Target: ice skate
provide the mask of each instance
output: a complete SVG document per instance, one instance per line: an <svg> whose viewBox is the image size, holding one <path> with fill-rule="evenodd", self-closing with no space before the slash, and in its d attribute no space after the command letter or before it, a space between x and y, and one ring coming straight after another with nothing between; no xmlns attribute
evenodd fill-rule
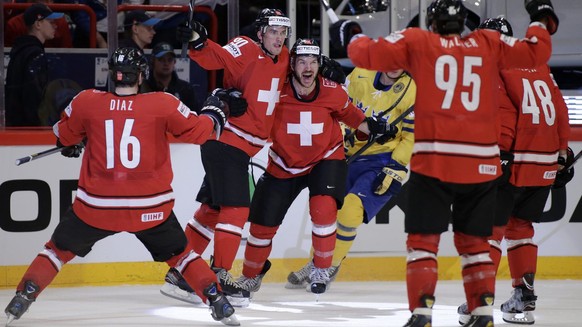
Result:
<svg viewBox="0 0 582 327"><path fill-rule="evenodd" d="M237 280L237 282L241 288L251 293L257 292L260 288L262 280L265 275L269 270L272 265L268 259L264 264L264 265L260 273L256 276L252 278L248 278L243 275Z"/></svg>
<svg viewBox="0 0 582 327"><path fill-rule="evenodd" d="M466 323L461 326L465 327L494 327L493 318L493 304L494 298L493 294L483 294L481 297L482 306L480 306L471 311L469 319Z"/></svg>
<svg viewBox="0 0 582 327"><path fill-rule="evenodd" d="M407 322L403 327L432 327L432 308L434 304L435 298L429 295L425 295L421 298L422 306L418 307L413 311L411 316Z"/></svg>
<svg viewBox="0 0 582 327"><path fill-rule="evenodd" d="M328 268L327 268L330 279L327 284L326 286L326 290L329 290L331 287L331 281L332 283L335 279L339 271L340 266L332 266ZM311 292L311 285L307 283L305 288L307 292Z"/></svg>
<svg viewBox="0 0 582 327"><path fill-rule="evenodd" d="M503 314L503 320L508 323L521 324L535 324L535 317L533 311L535 310L537 297L535 294L533 285L534 281L534 274L525 274L522 279L524 283L513 290L511 298L500 306Z"/></svg>
<svg viewBox="0 0 582 327"><path fill-rule="evenodd" d="M311 282L310 285L311 292L318 295L324 293L327 289L327 285L330 280L329 272L328 268L319 268L312 266L311 272L309 277ZM315 298L318 300L318 297Z"/></svg>
<svg viewBox="0 0 582 327"><path fill-rule="evenodd" d="M235 315L234 316L235 311L233 307L229 302L224 294L218 291L216 283L213 283L204 289L203 293L208 299L210 309L212 318L216 321L219 321L225 325L230 326L240 326L240 323Z"/></svg>
<svg viewBox="0 0 582 327"><path fill-rule="evenodd" d="M30 281L26 281L24 285L24 289L21 291L17 291L16 294L5 309L5 313L7 314L7 318L6 327L14 320L18 320L27 311L31 304L35 301L36 297L40 290L39 286L37 286L34 282Z"/></svg>
<svg viewBox="0 0 582 327"><path fill-rule="evenodd" d="M313 266L313 261L309 260L307 264L297 271L289 273L285 287L285 288L290 289L298 289L307 287L310 283L309 275Z"/></svg>
<svg viewBox="0 0 582 327"><path fill-rule="evenodd" d="M459 315L459 320L458 320L460 325L463 325L469 322L470 318L470 313L468 310L468 306L466 302L464 303L458 307L457 312Z"/></svg>
<svg viewBox="0 0 582 327"><path fill-rule="evenodd" d="M178 270L172 267L170 268L165 277L165 283L160 290L162 294L172 298L193 304L202 304L202 300L197 296L195 292L187 283L183 277L178 271Z"/></svg>
<svg viewBox="0 0 582 327"><path fill-rule="evenodd" d="M250 292L244 289L235 281L230 273L223 268L211 267L211 268L215 273L219 282L223 292L227 297L229 301L232 306L239 307L246 307L250 304L250 300L251 296Z"/></svg>

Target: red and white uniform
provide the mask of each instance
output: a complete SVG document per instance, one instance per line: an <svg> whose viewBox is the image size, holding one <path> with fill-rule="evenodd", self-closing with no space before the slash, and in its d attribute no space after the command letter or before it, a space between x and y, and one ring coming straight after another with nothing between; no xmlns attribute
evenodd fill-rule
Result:
<svg viewBox="0 0 582 327"><path fill-rule="evenodd" d="M76 96L65 110L66 116L54 126L55 133L64 145L78 144L86 136L87 142L82 163L76 198L73 204L73 210L81 220L94 227L106 230L119 231L138 231L150 228L162 223L169 215L175 202L171 184L173 178L167 132L183 142L201 144L211 138L215 137L213 120L206 115L198 116L171 94L160 92L123 96L91 89L83 91Z"/></svg>
<svg viewBox="0 0 582 327"><path fill-rule="evenodd" d="M568 115L568 110L561 93L551 74L548 65L543 65L533 69L510 69L501 71L503 94L500 101L501 117L501 131L500 148L514 153L514 160L510 182L516 186L544 186L551 185L555 178L558 166L558 149L567 149L570 130Z"/></svg>
<svg viewBox="0 0 582 327"><path fill-rule="evenodd" d="M285 46L275 61L265 54L258 43L247 37L240 36L233 39L223 47L212 41L208 40L206 46L199 51L190 49L189 56L205 69L210 70L224 69L224 88L235 87L243 92L242 96L247 100L248 106L246 113L239 117L231 117L227 123L219 141L231 145L244 151L252 157L267 144L270 130L273 123L274 110L279 101L280 93L288 71L289 56L288 50Z"/></svg>
<svg viewBox="0 0 582 327"><path fill-rule="evenodd" d="M404 68L418 81L415 108L415 143L410 168L418 173L452 183L478 183L492 180L500 175L498 137L498 73L501 68L533 67L546 64L551 54L551 42L549 33L540 23L532 23L527 31L527 39L521 40L505 36L490 30L479 29L464 37L454 36L445 36L415 28L410 28L376 40L365 37L358 38L349 44L348 54L355 66L371 70L388 71Z"/></svg>
<svg viewBox="0 0 582 327"><path fill-rule="evenodd" d="M357 128L365 119L365 115L348 101L348 96L344 89L336 83L318 76L319 84L319 92L313 102L300 101L295 96L289 79L284 85L279 106L276 113L271 135L273 143L269 152L269 162L266 171L278 178L290 178L308 174L317 163L323 160L340 160L345 158L343 143L343 137L339 121L343 122L353 128Z"/></svg>

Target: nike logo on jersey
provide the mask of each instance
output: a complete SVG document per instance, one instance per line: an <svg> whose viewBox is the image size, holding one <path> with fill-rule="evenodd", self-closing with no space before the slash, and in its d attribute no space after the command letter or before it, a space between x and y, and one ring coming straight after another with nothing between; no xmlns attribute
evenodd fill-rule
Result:
<svg viewBox="0 0 582 327"><path fill-rule="evenodd" d="M258 59L263 59L266 57L259 55L258 54Z"/></svg>
<svg viewBox="0 0 582 327"><path fill-rule="evenodd" d="M357 78L366 78L366 76L357 75Z"/></svg>
<svg viewBox="0 0 582 327"><path fill-rule="evenodd" d="M366 195L360 192L359 193L358 191L357 196L362 197L366 197Z"/></svg>

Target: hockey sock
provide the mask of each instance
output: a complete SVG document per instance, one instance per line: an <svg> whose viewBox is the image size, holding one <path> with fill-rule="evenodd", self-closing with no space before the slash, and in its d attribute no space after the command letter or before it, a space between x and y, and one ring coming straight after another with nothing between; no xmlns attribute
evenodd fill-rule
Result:
<svg viewBox="0 0 582 327"><path fill-rule="evenodd" d="M512 280L512 286L515 287L523 284L522 277L528 273L536 273L538 246L533 242L532 238L534 235L534 229L532 223L526 220L511 217L507 226L506 232L507 248L508 261Z"/></svg>
<svg viewBox="0 0 582 327"><path fill-rule="evenodd" d="M338 211L337 224L337 231L336 240L332 263L332 266L339 266L344 258L346 257L357 235L357 229L363 222L364 209L360 198L356 195L352 193L348 193L345 198L342 208Z"/></svg>
<svg viewBox="0 0 582 327"><path fill-rule="evenodd" d="M489 243L490 247L489 254L492 261L494 265L495 272L497 273L500 262L502 255L501 242L503 239L505 231L505 226L494 226L492 235L489 239Z"/></svg>
<svg viewBox="0 0 582 327"><path fill-rule="evenodd" d="M336 226L337 204L333 197L325 195L318 195L316 196L312 196L309 200L310 213L313 225L312 228L312 241L314 252L314 266L318 268L327 268L331 266L336 239Z"/></svg>
<svg viewBox="0 0 582 327"><path fill-rule="evenodd" d="M264 265L270 254L272 247L272 240L276 233L279 226L272 227L259 225L251 223L250 228L250 234L245 249L243 268L242 274L249 278L255 278L262 270Z"/></svg>
<svg viewBox="0 0 582 327"><path fill-rule="evenodd" d="M248 218L249 212L249 207L221 207L219 218L219 223L216 224L215 233L214 259L213 266L226 269L227 271L231 269L237 252L240 245L242 230Z"/></svg>
<svg viewBox="0 0 582 327"><path fill-rule="evenodd" d="M206 303L206 296L203 294L203 290L213 282L216 282L220 290L220 287L215 274L208 265L198 254L193 251L186 250L180 254L178 254L165 262L172 267L175 267L182 275L190 287L194 289L197 295Z"/></svg>
<svg viewBox="0 0 582 327"><path fill-rule="evenodd" d="M483 305L482 296L486 294L494 294L495 286L495 277L496 273L494 265L489 256L490 246L486 237L469 235L455 231L454 236L455 246L461 258L462 273L465 292L469 311L473 311L475 308Z"/></svg>
<svg viewBox="0 0 582 327"><path fill-rule="evenodd" d="M29 280L34 282L39 288L39 292L35 295L37 296L49 285L60 271L63 265L71 260L76 256L71 252L58 249L55 245L52 240L45 244L45 248L39 253L28 268L17 287L17 291L23 290L25 282Z"/></svg>
<svg viewBox="0 0 582 327"><path fill-rule="evenodd" d="M437 258L438 246L440 239L440 234L408 234L407 239L407 249L408 253L407 258L406 274L407 290L409 305L409 309L412 313L416 308L424 306L423 300L427 295L433 297L435 292L438 276L438 267Z"/></svg>
<svg viewBox="0 0 582 327"><path fill-rule="evenodd" d="M196 253L202 254L206 249L208 245L214 236L214 228L218 220L219 211L211 208L208 204L202 204L195 213L192 219L190 219L185 229L185 233L189 243Z"/></svg>

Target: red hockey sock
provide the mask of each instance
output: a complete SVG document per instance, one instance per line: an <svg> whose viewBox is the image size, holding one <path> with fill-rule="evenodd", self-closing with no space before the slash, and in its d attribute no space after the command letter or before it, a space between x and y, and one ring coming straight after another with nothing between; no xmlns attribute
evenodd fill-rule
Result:
<svg viewBox="0 0 582 327"><path fill-rule="evenodd" d="M188 223L185 230L186 236L190 244L196 253L201 254L205 251L209 243L214 237L214 229L218 219L219 211L211 208L206 204L202 204L195 213L193 218Z"/></svg>
<svg viewBox="0 0 582 327"><path fill-rule="evenodd" d="M271 227L258 225L251 223L250 228L250 235L246 243L242 275L251 278L255 278L262 270L264 265L270 254L272 247L272 240L276 233L279 226Z"/></svg>
<svg viewBox="0 0 582 327"><path fill-rule="evenodd" d="M494 226L492 235L489 239L490 250L489 251L489 255L494 265L494 268L497 273L498 269L502 255L501 242L503 239L505 231L505 226Z"/></svg>
<svg viewBox="0 0 582 327"><path fill-rule="evenodd" d="M481 297L485 294L489 294L493 295L495 290L495 278L496 272L492 261L489 256L490 246L487 241L487 237L476 236L455 232L454 236L455 246L461 258L463 282L469 311L473 311L477 307L486 305Z"/></svg>
<svg viewBox="0 0 582 327"><path fill-rule="evenodd" d="M512 217L508 223L506 233L508 260L512 281L513 288L523 284L522 277L529 272L535 274L537 269L537 260L538 248L531 238L534 236L534 229L532 223L529 221Z"/></svg>
<svg viewBox="0 0 582 327"><path fill-rule="evenodd" d="M407 258L406 275L407 289L409 305L409 310L412 312L417 308L423 305L421 300L424 295L434 296L436 286L438 277L438 267L437 258L438 246L440 239L440 234L408 234L407 239L407 249L408 253Z"/></svg>
<svg viewBox="0 0 582 327"><path fill-rule="evenodd" d="M51 240L45 244L45 249L39 253L30 265L24 275L17 287L17 291L23 290L25 282L29 280L34 282L41 290L35 295L38 296L53 280L60 271L63 265L74 258L76 256L71 252L58 249Z"/></svg>
<svg viewBox="0 0 582 327"><path fill-rule="evenodd" d="M178 255L177 255L166 261L166 263L172 267L175 267L182 275L187 282L189 286L193 288L198 296L204 301L206 301L206 297L203 293L204 289L214 282L217 284L218 290L220 287L215 274L204 260L196 253L188 249Z"/></svg>
<svg viewBox="0 0 582 327"><path fill-rule="evenodd" d="M333 197L325 195L312 196L309 201L310 213L313 225L312 228L312 243L314 251L314 256L313 258L314 266L318 268L327 268L331 266L336 239L336 229L337 203Z"/></svg>
<svg viewBox="0 0 582 327"><path fill-rule="evenodd" d="M249 211L249 207L222 207L219 216L219 223L216 224L215 233L214 259L213 266L226 269L227 271L231 269L237 252L240 245L242 230L248 218Z"/></svg>

